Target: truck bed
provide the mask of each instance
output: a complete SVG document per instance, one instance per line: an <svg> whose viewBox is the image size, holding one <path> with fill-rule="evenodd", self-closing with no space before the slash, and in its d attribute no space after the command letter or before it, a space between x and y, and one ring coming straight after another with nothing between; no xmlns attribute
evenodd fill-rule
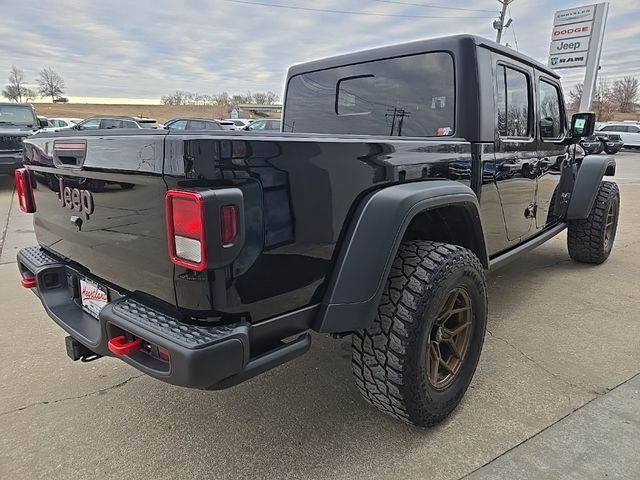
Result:
<svg viewBox="0 0 640 480"><path fill-rule="evenodd" d="M260 135L231 132L198 132L186 135L159 131L122 130L110 132L69 132L37 135L25 142L25 162L36 181L34 222L36 235L42 247L71 260L106 282L131 291L141 291L198 318L233 318L240 315L256 322L317 303L322 296L336 246L352 210L364 194L382 186L415 179L453 179L475 187L481 182L481 172L472 172L471 143L452 138L434 140L344 135L300 134L278 134ZM242 190L247 228L244 247L223 279L194 273L170 263L165 222L164 196L168 189L190 187L215 189L232 186ZM90 192L95 207L89 218L60 201L60 185ZM74 216L82 219L80 228L74 221Z"/></svg>

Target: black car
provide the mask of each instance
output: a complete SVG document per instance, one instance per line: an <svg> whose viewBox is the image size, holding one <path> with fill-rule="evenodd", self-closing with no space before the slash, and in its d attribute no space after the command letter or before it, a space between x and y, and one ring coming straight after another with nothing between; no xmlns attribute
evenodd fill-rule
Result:
<svg viewBox="0 0 640 480"><path fill-rule="evenodd" d="M223 128L218 121L212 119L184 117L186 118L173 118L164 124L165 128L172 130L176 130L180 131L185 130L223 130Z"/></svg>
<svg viewBox="0 0 640 480"><path fill-rule="evenodd" d="M615 134L602 132L595 132L597 133L580 141L580 146L584 149L587 154L598 154L604 152L608 154L615 154L625 145L619 134Z"/></svg>

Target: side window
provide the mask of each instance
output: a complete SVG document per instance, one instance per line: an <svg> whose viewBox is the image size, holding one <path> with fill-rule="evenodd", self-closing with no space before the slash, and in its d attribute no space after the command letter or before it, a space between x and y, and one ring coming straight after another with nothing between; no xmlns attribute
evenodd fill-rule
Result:
<svg viewBox="0 0 640 480"><path fill-rule="evenodd" d="M222 130L222 129L219 124L218 124L215 122L205 122L205 128L208 130Z"/></svg>
<svg viewBox="0 0 640 480"><path fill-rule="evenodd" d="M497 70L497 89L496 106L498 121L498 131L501 137L530 137L530 88L527 74L503 65L498 65Z"/></svg>
<svg viewBox="0 0 640 480"><path fill-rule="evenodd" d="M630 133L640 133L640 128L636 126L630 125L628 126L627 127L627 131Z"/></svg>
<svg viewBox="0 0 640 480"><path fill-rule="evenodd" d="M103 129L115 129L122 128L122 121L113 119L103 119L100 124L100 128Z"/></svg>
<svg viewBox="0 0 640 480"><path fill-rule="evenodd" d="M135 122L131 121L122 121L122 128L138 128L137 124Z"/></svg>
<svg viewBox="0 0 640 480"><path fill-rule="evenodd" d="M622 128L614 126L609 125L602 128L601 131L607 131L611 132L616 131L623 131Z"/></svg>
<svg viewBox="0 0 640 480"><path fill-rule="evenodd" d="M202 121L190 120L187 125L187 130L203 130L207 127L205 127L205 122Z"/></svg>
<svg viewBox="0 0 640 480"><path fill-rule="evenodd" d="M542 139L556 139L562 136L564 132L563 120L561 115L559 91L557 87L543 80L539 83L539 113L540 131Z"/></svg>
<svg viewBox="0 0 640 480"><path fill-rule="evenodd" d="M98 129L100 126L100 119L93 119L80 123L79 126L83 129Z"/></svg>
<svg viewBox="0 0 640 480"><path fill-rule="evenodd" d="M171 130L184 130L186 129L187 121L185 120L180 120L174 122L170 124L168 128Z"/></svg>

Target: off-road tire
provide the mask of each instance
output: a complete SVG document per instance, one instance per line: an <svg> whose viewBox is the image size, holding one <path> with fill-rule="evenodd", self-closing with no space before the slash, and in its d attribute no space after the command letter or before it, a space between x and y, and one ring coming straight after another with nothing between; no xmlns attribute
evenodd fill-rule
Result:
<svg viewBox="0 0 640 480"><path fill-rule="evenodd" d="M365 400L383 412L409 424L424 427L433 426L447 417L459 404L471 381L479 359L485 334L487 311L486 281L483 268L478 258L466 248L437 242L415 240L402 243L393 264L382 295L377 314L370 327L352 334L352 364L357 386ZM449 385L443 389L435 389L428 378L426 357L435 318L441 305L452 288L464 288L472 306L472 323L468 346L458 371Z"/></svg>
<svg viewBox="0 0 640 480"><path fill-rule="evenodd" d="M620 202L619 189L615 182L603 181L600 185L596 198L588 217L585 219L569 221L568 226L567 244L570 257L575 261L583 263L600 264L604 262L610 254L615 238L617 228ZM607 219L612 208L615 209L612 228L607 238Z"/></svg>
<svg viewBox="0 0 640 480"><path fill-rule="evenodd" d="M612 155L617 154L620 150L620 148L618 147L604 147L604 152L607 154Z"/></svg>
<svg viewBox="0 0 640 480"><path fill-rule="evenodd" d="M605 146L604 142L600 141L600 145L591 153L594 154L600 154L604 151L605 147Z"/></svg>

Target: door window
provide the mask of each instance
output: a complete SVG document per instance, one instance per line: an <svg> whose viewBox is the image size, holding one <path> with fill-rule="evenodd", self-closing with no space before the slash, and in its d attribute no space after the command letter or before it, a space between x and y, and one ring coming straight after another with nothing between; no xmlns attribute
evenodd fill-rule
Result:
<svg viewBox="0 0 640 480"><path fill-rule="evenodd" d="M557 87L543 80L539 83L539 112L540 132L542 139L556 139L561 137L564 133L564 128L563 119L561 114L559 89Z"/></svg>
<svg viewBox="0 0 640 480"><path fill-rule="evenodd" d="M85 129L99 129L101 120L99 119L91 119L86 121L79 124L79 127L84 130Z"/></svg>
<svg viewBox="0 0 640 480"><path fill-rule="evenodd" d="M523 72L502 65L498 65L497 72L497 81L498 85L496 103L498 131L501 137L530 137L531 128L530 123L530 106L531 102L530 87L527 74Z"/></svg>
<svg viewBox="0 0 640 480"><path fill-rule="evenodd" d="M104 119L100 124L100 128L103 129L117 129L122 128L122 121L113 119Z"/></svg>
<svg viewBox="0 0 640 480"><path fill-rule="evenodd" d="M174 122L170 124L168 128L171 130L184 130L186 129L187 121L185 120L180 120Z"/></svg>

